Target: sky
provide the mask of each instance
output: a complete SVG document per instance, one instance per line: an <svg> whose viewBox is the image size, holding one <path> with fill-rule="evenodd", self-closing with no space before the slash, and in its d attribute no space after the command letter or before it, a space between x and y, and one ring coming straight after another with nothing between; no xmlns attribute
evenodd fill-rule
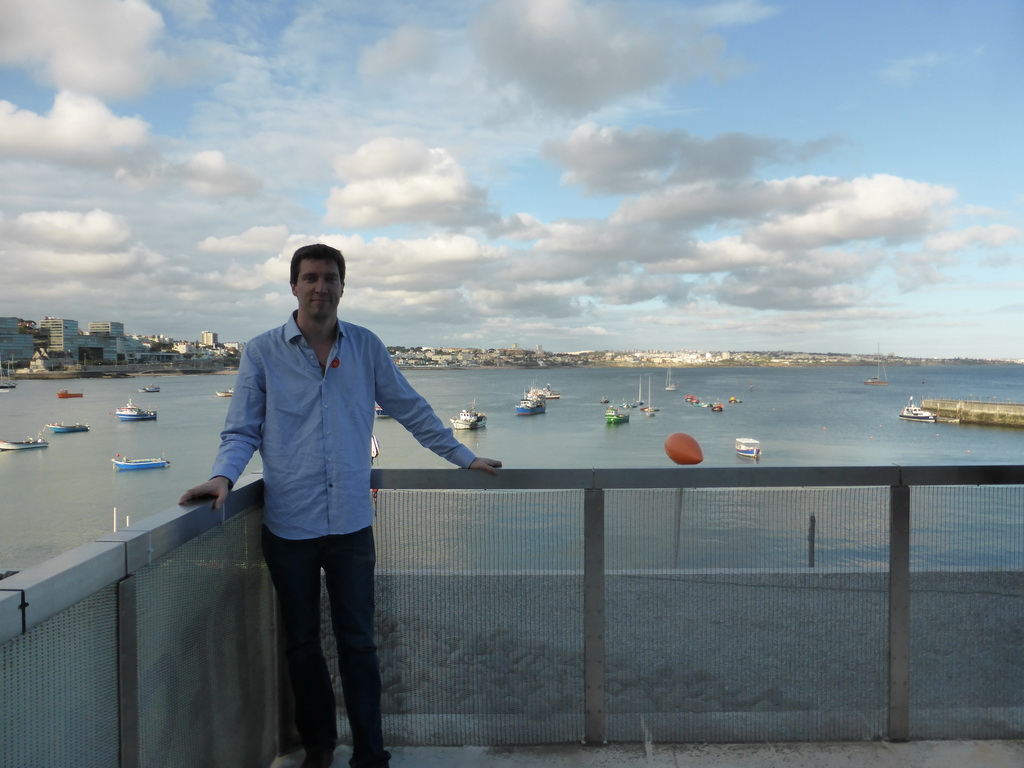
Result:
<svg viewBox="0 0 1024 768"><path fill-rule="evenodd" d="M191 340L212 329L224 341L243 341L284 322L296 305L287 280L290 256L301 245L320 241L342 249L349 267L340 317L370 328L388 345L544 348L548 350L777 350L1024 359L1024 152L1021 147L1024 4L1021 0L863 0L852 2L501 0L0 0L0 316L123 322L127 332Z"/></svg>

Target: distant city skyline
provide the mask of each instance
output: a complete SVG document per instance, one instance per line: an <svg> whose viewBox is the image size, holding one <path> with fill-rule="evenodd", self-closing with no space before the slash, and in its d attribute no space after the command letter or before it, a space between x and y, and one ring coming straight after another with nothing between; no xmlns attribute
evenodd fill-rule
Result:
<svg viewBox="0 0 1024 768"><path fill-rule="evenodd" d="M918 357L1022 357L1024 345L1010 330L1024 325L1024 163L1018 134L1024 112L1011 72L1022 70L1024 7L1014 2L968 4L953 0L847 3L750 0L470 0L460 3L389 2L359 7L319 0L290 5L157 0L6 0L0 48L0 315L115 318L134 331L188 339L204 327L241 342L284 322L295 303L288 286L288 261L297 246L318 240L340 247L350 263L341 317L374 330L387 344L576 349L778 349L892 353Z"/></svg>

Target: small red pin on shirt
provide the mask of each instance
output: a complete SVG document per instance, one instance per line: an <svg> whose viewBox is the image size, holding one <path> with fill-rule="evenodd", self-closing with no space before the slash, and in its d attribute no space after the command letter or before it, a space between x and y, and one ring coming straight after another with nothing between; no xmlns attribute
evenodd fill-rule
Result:
<svg viewBox="0 0 1024 768"><path fill-rule="evenodd" d="M331 363L330 366L331 368L335 368L339 367L340 363L339 359L338 358L334 358Z"/></svg>

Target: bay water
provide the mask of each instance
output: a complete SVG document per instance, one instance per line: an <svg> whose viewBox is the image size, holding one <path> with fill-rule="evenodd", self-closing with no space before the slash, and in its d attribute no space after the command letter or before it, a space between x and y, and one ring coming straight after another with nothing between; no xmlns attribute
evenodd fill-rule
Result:
<svg viewBox="0 0 1024 768"><path fill-rule="evenodd" d="M1024 397L1024 366L890 367L888 387L865 386L862 382L875 368L841 367L675 368L672 374L679 390L665 391L666 370L653 368L521 369L409 369L405 373L445 422L472 403L489 417L485 428L454 433L478 455L499 459L509 468L617 468L674 466L664 452L664 440L672 432L686 432L701 442L705 466L734 466L752 463L734 454L737 436L761 440L763 466L834 466L1004 464L1017 463L1024 447L1024 429L905 422L897 415L910 398L938 397L1020 402ZM0 569L22 569L99 537L112 529L173 507L184 490L207 479L229 401L214 394L233 385L233 374L19 382L16 389L0 395L0 439L19 440L42 433L51 445L44 449L0 452ZM423 449L396 421L377 418L374 428L382 449L376 465L385 468L439 468L452 466ZM514 409L526 388L548 385L562 394L539 416L518 416ZM641 399L659 409L652 418L633 408L628 424L606 425L602 397L614 405ZM110 459L118 454L132 458L167 457L172 466L161 470L114 471ZM159 412L156 421L122 422L113 413L129 400ZM44 424L88 422L90 432L54 435ZM721 413L688 405L686 394L725 404ZM58 400L56 392L65 388L84 397ZM160 384L160 393L142 393L137 390L149 383ZM260 470L259 456L255 456L248 471Z"/></svg>

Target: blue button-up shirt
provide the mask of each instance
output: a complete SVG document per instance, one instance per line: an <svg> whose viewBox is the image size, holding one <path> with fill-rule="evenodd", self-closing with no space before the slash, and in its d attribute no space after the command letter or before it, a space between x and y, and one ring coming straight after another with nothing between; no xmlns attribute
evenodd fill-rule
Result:
<svg viewBox="0 0 1024 768"><path fill-rule="evenodd" d="M370 491L371 445L375 402L407 429L425 447L459 467L468 467L476 456L446 428L423 397L416 392L397 368L381 340L365 328L339 321L338 334L325 369L321 369L315 353L302 336L293 316L286 324L255 337L244 350L212 474L237 482L256 449L262 457L265 489L264 522L275 535L292 540L358 531L372 523L373 511Z"/></svg>

